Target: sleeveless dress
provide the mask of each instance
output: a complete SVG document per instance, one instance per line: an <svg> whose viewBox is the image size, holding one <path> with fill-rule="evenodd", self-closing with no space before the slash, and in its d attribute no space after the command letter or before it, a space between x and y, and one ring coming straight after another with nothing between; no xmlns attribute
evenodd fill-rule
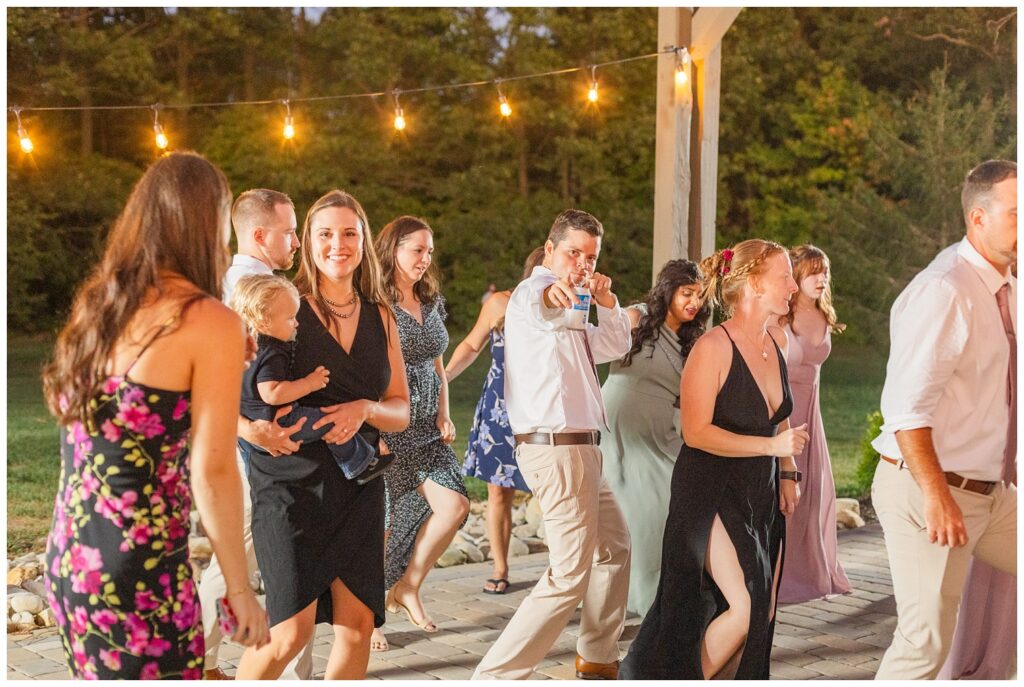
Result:
<svg viewBox="0 0 1024 687"><path fill-rule="evenodd" d="M649 340L624 368L619 361L612 362L602 390L610 431L602 437L603 470L629 529L631 542L629 591L627 611L645 615L654 599L661 570L662 546L671 493L671 477L682 443L679 426L679 386L683 362L678 334L663 324L656 339Z"/></svg>
<svg viewBox="0 0 1024 687"><path fill-rule="evenodd" d="M504 330L492 329L490 335L491 364L475 411L462 470L462 475L471 476L498 486L512 488L529 494L530 490L521 474L515 459L515 440L509 424L504 395L505 357Z"/></svg>
<svg viewBox="0 0 1024 687"><path fill-rule="evenodd" d="M190 392L165 390L131 381L128 374L147 348L165 331L171 320L147 343L123 376L109 376L96 399L92 424L77 422L61 429L62 466L52 528L47 543L46 588L72 677L84 679L202 679L204 647L200 608L188 558L191 500L188 440L191 426Z"/></svg>
<svg viewBox="0 0 1024 687"><path fill-rule="evenodd" d="M806 423L810 438L801 455L795 457L797 468L803 473L800 502L794 512L786 521L786 539L785 566L788 572L781 582L779 593L779 603L799 603L850 592L850 583L838 559L836 527L836 495L831 463L820 410L820 368L831 352L831 333L827 330L823 340L816 344L809 336L798 334L788 325L786 331L789 337L788 372L794 406L790 421L791 427Z"/></svg>
<svg viewBox="0 0 1024 687"><path fill-rule="evenodd" d="M386 526L390 529L385 560L385 589L390 589L403 575L408 564L419 529L431 512L428 504L416 488L428 479L463 496L467 496L453 448L442 441L436 423L439 406L441 382L434 362L447 349L449 337L443 322L446 317L443 298L439 296L434 302L421 304L422 324L395 303L393 307L408 381L410 398L410 422L406 430L396 433L383 433L384 441L395 456L393 465L384 473L387 507Z"/></svg>
<svg viewBox="0 0 1024 687"><path fill-rule="evenodd" d="M251 456L249 480L252 498L252 532L255 551L267 594L266 603L272 626L295 615L317 599L316 623L333 622L330 584L337 578L374 613L376 627L384 623L383 572L384 497L380 479L361 485L343 476L324 441L303 443L295 454L274 458L255 451ZM297 317L299 324L294 350L292 373L299 379L323 364L331 373L327 387L298 400L301 405L319 407L362 399L381 400L391 377L386 330L378 306L362 299L357 330L348 353L340 346L303 297ZM364 422L358 433L372 446L377 446L380 431Z"/></svg>
<svg viewBox="0 0 1024 687"><path fill-rule="evenodd" d="M775 620L769 622L774 571L783 547L785 524L779 508L778 464L774 455L741 458L721 457L683 444L672 474L670 509L666 523L661 576L656 597L622 665L619 679L702 679L701 643L708 624L729 606L704 565L708 539L714 518L718 514L734 546L751 600L750 625L735 679L768 679ZM712 424L728 431L749 436L772 437L793 409L784 356L776 345L784 398L773 416L769 418L765 400L737 347L732 343L733 355L728 375L716 398Z"/></svg>

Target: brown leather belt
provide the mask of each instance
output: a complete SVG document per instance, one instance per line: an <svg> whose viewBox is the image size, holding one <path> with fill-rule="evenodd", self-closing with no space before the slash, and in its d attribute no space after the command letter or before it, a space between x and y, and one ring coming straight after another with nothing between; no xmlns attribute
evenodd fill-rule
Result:
<svg viewBox="0 0 1024 687"><path fill-rule="evenodd" d="M524 444L557 446L568 445L600 445L600 431L590 431L588 432L570 432L554 433L538 432L523 434L514 434L516 445Z"/></svg>
<svg viewBox="0 0 1024 687"><path fill-rule="evenodd" d="M986 495L990 494L999 482L992 482L968 479L954 472L944 472L947 483L951 486L976 493ZM896 466L900 469L904 469L905 465L903 461L894 459L883 455L879 457L885 461Z"/></svg>

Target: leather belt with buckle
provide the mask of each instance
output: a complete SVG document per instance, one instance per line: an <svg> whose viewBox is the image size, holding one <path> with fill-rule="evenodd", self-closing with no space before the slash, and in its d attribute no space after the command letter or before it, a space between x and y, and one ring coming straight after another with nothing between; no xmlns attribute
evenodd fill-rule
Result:
<svg viewBox="0 0 1024 687"><path fill-rule="evenodd" d="M998 482L983 481L970 479L953 472L944 472L947 483L951 486L976 493L987 495L991 493L998 483ZM883 455L879 457L885 461L896 466L900 469L904 469L905 465L903 461L894 459Z"/></svg>
<svg viewBox="0 0 1024 687"><path fill-rule="evenodd" d="M556 446L569 445L600 445L600 431L590 431L588 432L564 432L558 433L536 432L524 434L514 434L516 445L523 444Z"/></svg>

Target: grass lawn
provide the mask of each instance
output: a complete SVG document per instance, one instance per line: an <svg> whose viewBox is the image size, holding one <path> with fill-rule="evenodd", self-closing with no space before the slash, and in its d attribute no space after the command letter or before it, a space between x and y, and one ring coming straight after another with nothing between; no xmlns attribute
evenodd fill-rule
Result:
<svg viewBox="0 0 1024 687"><path fill-rule="evenodd" d="M55 424L43 405L38 372L52 345L52 339L12 336L8 340L8 444L7 487L8 556L17 555L33 548L40 549L36 544L48 532L59 473L59 438ZM859 445L867 423L866 416L877 408L884 376L885 351L838 346L824 366L822 376L822 408L839 496L856 496L853 475L859 456ZM487 350L452 384L450 405L457 432L454 448L458 461L462 460L474 411L490 361ZM486 499L486 486L480 480L465 478L472 500ZM601 366L601 376L605 376L607 366ZM453 335L452 347L460 340Z"/></svg>

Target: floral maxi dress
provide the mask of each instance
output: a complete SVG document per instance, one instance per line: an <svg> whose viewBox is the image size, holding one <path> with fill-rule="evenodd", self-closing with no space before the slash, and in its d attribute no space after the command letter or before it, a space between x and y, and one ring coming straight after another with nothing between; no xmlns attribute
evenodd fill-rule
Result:
<svg viewBox="0 0 1024 687"><path fill-rule="evenodd" d="M188 539L191 502L188 441L191 424L189 392L167 391L132 382L126 374L108 379L95 402L94 420L90 427L77 422L61 429L62 467L52 526L47 545L46 587L72 677L88 679L202 679L204 647L200 608L188 558Z"/></svg>

